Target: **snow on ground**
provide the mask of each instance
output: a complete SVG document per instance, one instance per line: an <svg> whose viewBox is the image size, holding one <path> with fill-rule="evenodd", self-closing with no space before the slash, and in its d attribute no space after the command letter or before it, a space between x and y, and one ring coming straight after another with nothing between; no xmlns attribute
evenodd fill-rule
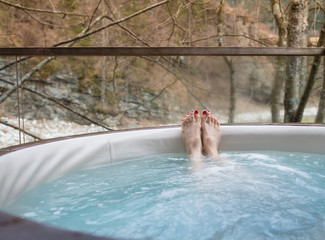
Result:
<svg viewBox="0 0 325 240"><path fill-rule="evenodd" d="M105 131L103 128L92 124L90 125L81 125L76 123L58 120L25 120L24 123L25 130L43 139L55 138L56 137L67 136L86 133L98 132ZM0 149L10 146L17 145L19 144L19 131L10 127L0 124ZM1 120L8 123L12 125L18 126L18 118L8 118L2 117ZM25 143L35 141L33 138L25 134ZM24 137L22 132L21 137L21 142L24 143Z"/></svg>
<svg viewBox="0 0 325 240"><path fill-rule="evenodd" d="M247 123L252 122L257 123L262 122L260 123L268 122L272 122L271 117L271 112L268 110L269 111L251 112L243 113L236 115L236 117L235 119L237 123ZM315 117L317 113L317 107L309 107L311 108L306 108L304 112L304 117ZM284 115L284 110L281 110L280 113L281 118L283 119Z"/></svg>

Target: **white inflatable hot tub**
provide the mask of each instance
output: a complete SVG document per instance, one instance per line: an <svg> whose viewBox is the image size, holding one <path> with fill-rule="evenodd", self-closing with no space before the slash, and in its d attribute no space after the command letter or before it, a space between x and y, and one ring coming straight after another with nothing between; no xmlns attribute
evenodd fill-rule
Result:
<svg viewBox="0 0 325 240"><path fill-rule="evenodd" d="M8 151L2 151L0 158L0 209L11 202L20 194L40 184L54 179L60 176L75 170L113 163L126 160L164 153L177 153L184 152L180 134L180 127L166 127L162 128L156 128L100 133L59 139L10 148ZM325 126L300 125L221 125L222 135L219 151L250 151L263 150L325 154ZM0 224L0 232L10 239L16 239L20 227ZM2 219L17 219L2 213ZM43 226L39 224L34 224L33 231ZM48 234L56 236L51 230Z"/></svg>

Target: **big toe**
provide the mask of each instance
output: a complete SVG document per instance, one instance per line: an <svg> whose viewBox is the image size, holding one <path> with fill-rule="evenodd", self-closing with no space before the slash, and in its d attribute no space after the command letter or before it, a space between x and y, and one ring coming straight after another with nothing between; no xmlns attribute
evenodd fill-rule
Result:
<svg viewBox="0 0 325 240"><path fill-rule="evenodd" d="M211 120L211 115L210 111L203 110L202 113L202 123L209 123Z"/></svg>
<svg viewBox="0 0 325 240"><path fill-rule="evenodd" d="M194 116L194 117L197 122L200 122L201 117L198 110L196 110L193 112Z"/></svg>

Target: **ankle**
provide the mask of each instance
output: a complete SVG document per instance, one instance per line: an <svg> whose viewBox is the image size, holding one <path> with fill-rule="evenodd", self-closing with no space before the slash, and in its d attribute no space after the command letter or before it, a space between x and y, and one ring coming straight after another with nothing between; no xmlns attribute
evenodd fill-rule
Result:
<svg viewBox="0 0 325 240"><path fill-rule="evenodd" d="M192 159L196 159L201 160L203 156L202 157L202 152L200 151L194 151L188 154L191 160Z"/></svg>
<svg viewBox="0 0 325 240"><path fill-rule="evenodd" d="M192 147L192 148L188 150L188 155L192 158L202 158L202 147L200 146L196 146L198 147Z"/></svg>
<svg viewBox="0 0 325 240"><path fill-rule="evenodd" d="M212 152L208 154L207 155L208 158L218 158L219 157L219 153L217 151L213 151L215 152Z"/></svg>
<svg viewBox="0 0 325 240"><path fill-rule="evenodd" d="M219 155L218 151L217 150L217 149L210 147L206 147L204 148L204 152L205 152L207 157L211 158L212 157L218 157Z"/></svg>

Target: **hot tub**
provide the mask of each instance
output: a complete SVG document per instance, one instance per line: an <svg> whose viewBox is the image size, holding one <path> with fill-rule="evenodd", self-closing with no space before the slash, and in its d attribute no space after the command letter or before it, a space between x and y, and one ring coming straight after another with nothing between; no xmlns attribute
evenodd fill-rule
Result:
<svg viewBox="0 0 325 240"><path fill-rule="evenodd" d="M100 133L63 138L47 141L33 143L1 150L0 163L0 208L4 207L22 193L42 183L50 181L60 176L76 170L114 163L162 153L185 153L181 140L180 127L176 127L170 127ZM223 125L219 151L256 151L263 150L325 154L324 142L325 138L325 126L287 125ZM33 238L38 237L50 239L59 237L65 239L75 238L98 239L102 238L68 231L59 230L6 214L0 213L0 235L6 239Z"/></svg>

